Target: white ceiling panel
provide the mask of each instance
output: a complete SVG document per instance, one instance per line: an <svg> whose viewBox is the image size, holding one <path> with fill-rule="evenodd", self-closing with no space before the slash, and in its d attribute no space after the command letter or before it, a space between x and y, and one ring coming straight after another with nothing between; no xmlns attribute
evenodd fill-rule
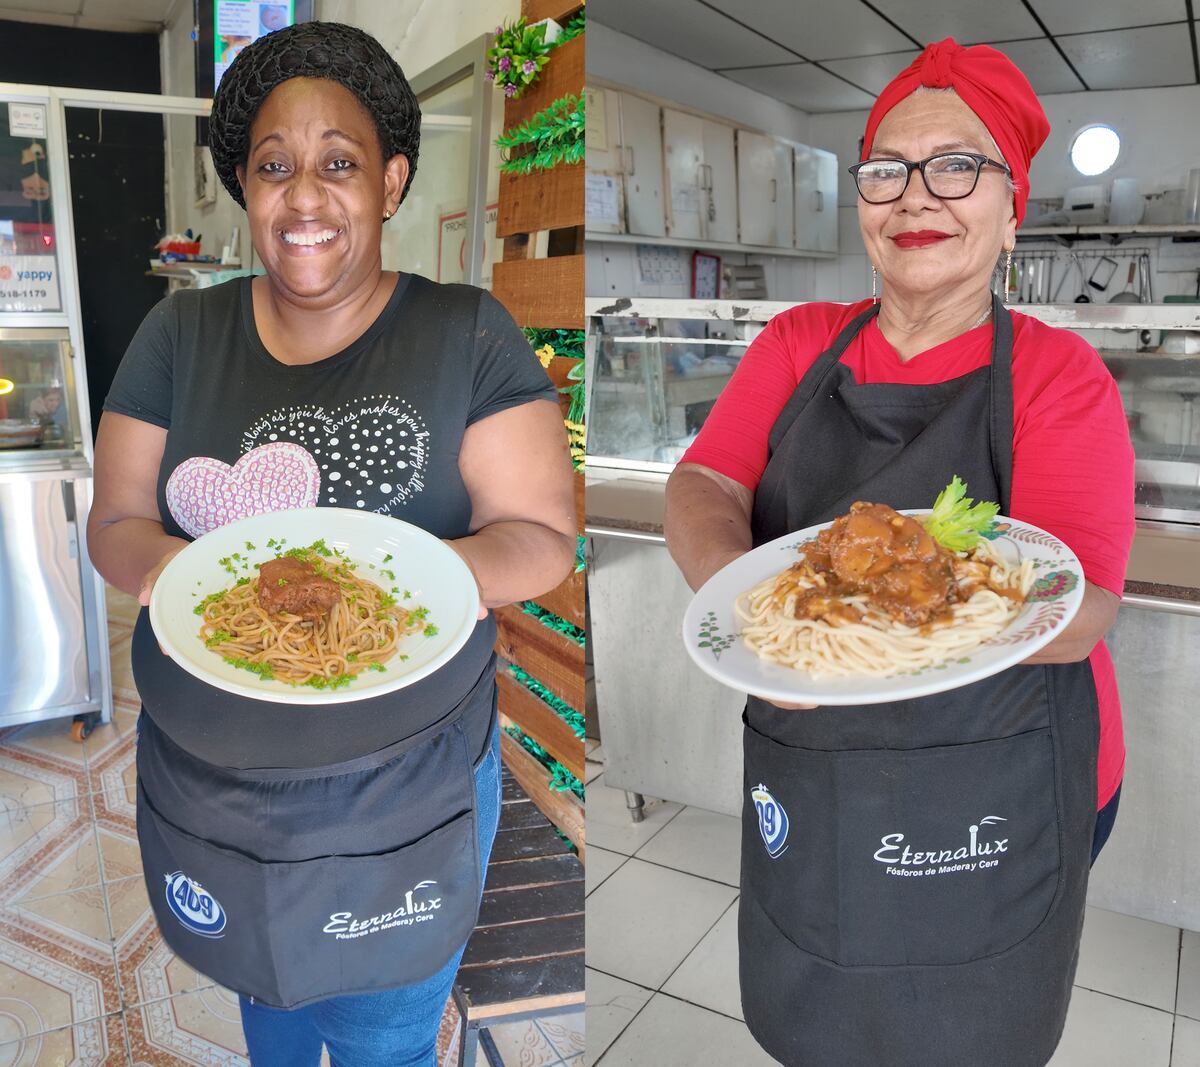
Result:
<svg viewBox="0 0 1200 1067"><path fill-rule="evenodd" d="M694 0L603 0L593 11L589 6L588 17L657 48L707 68L786 62L796 58L792 53Z"/></svg>
<svg viewBox="0 0 1200 1067"><path fill-rule="evenodd" d="M912 48L912 42L858 0L843 0L840 4L830 5L819 0L736 0L715 0L714 5L733 15L741 21L809 59L822 60L826 58L860 56Z"/></svg>
<svg viewBox="0 0 1200 1067"><path fill-rule="evenodd" d="M1062 56L1047 38L1023 41L995 42L991 46L1007 55L1025 75L1036 93L1041 94L1070 92L1083 90L1083 86Z"/></svg>
<svg viewBox="0 0 1200 1067"><path fill-rule="evenodd" d="M1191 42L1185 26L1176 24L1061 37L1057 40L1089 87L1094 90L1148 87L1195 82Z"/></svg>
<svg viewBox="0 0 1200 1067"><path fill-rule="evenodd" d="M823 66L846 78L873 94L878 95L893 78L908 66L920 53L916 50L856 58L823 61Z"/></svg>
<svg viewBox="0 0 1200 1067"><path fill-rule="evenodd" d="M1086 4L1078 0L1031 0L1032 7L1045 24L1051 34L1079 33L1186 20L1185 0L1108 0L1087 0Z"/></svg>
<svg viewBox="0 0 1200 1067"><path fill-rule="evenodd" d="M874 97L847 84L831 74L809 64L802 63L763 67L756 67L722 71L726 77L804 110L825 112L868 108L874 103Z"/></svg>
<svg viewBox="0 0 1200 1067"><path fill-rule="evenodd" d="M949 36L964 45L991 41L1041 36L1041 29L1020 0L922 0L918 3L908 0L873 0L874 5L905 31L923 43L939 41Z"/></svg>

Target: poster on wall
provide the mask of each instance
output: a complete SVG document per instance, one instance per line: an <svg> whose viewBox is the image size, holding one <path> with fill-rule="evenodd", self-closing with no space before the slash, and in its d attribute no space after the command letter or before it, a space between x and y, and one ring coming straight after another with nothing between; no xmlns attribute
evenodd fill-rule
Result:
<svg viewBox="0 0 1200 1067"><path fill-rule="evenodd" d="M54 256L24 255L0 255L0 311L59 311L61 307L56 260Z"/></svg>
<svg viewBox="0 0 1200 1067"><path fill-rule="evenodd" d="M216 0L214 7L215 30L214 37L214 85L219 84L224 73L242 50L258 38L293 24L295 17L295 0Z"/></svg>
<svg viewBox="0 0 1200 1067"><path fill-rule="evenodd" d="M464 209L450 212L440 212L438 220L438 241L436 281L446 283L462 282L465 277L465 243L467 214ZM485 207L482 287L490 288L492 280L492 265L502 257L502 246L496 239L498 203L492 203Z"/></svg>

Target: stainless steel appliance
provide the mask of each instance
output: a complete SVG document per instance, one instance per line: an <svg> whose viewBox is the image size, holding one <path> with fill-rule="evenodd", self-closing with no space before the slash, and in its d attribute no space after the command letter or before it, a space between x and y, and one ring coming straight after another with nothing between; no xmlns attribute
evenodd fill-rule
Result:
<svg viewBox="0 0 1200 1067"><path fill-rule="evenodd" d="M67 327L0 327L0 647L5 655L0 670L0 727L70 715L82 724L76 733L85 735L96 722L111 715L102 601L95 575L83 551L83 525L90 501L91 471L83 445L74 356Z"/></svg>

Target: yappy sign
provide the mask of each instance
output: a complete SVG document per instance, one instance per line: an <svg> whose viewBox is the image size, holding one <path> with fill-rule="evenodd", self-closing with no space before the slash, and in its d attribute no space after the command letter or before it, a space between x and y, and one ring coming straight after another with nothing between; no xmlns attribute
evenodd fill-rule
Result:
<svg viewBox="0 0 1200 1067"><path fill-rule="evenodd" d="M61 311L57 264L54 256L9 256L0 256L0 311Z"/></svg>

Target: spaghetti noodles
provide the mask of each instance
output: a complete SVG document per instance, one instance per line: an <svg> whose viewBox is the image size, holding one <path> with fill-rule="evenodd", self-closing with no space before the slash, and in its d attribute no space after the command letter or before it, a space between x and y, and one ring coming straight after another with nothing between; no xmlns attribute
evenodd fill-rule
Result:
<svg viewBox="0 0 1200 1067"><path fill-rule="evenodd" d="M318 578L335 582L342 592L329 609L312 618L286 611L270 612L261 604L260 586L263 576L242 576L233 587L205 598L196 609L202 618L199 635L209 649L233 665L269 679L318 688L335 688L346 685L365 670L383 670L403 637L423 632L429 637L437 633L424 608L406 606L375 583L357 575L345 555L318 542L306 548L291 550L283 555L307 565Z"/></svg>
<svg viewBox="0 0 1200 1067"><path fill-rule="evenodd" d="M801 550L801 560L781 574L770 577L736 599L735 614L744 625L740 636L759 657L821 677L886 676L930 667L972 650L1001 631L1017 616L1034 579L1031 561L1011 565L982 537L970 551L950 552L932 542L926 533L914 534L906 528L920 525L881 505L855 504L853 510ZM896 543L839 540L835 528L867 513L867 508L875 511L869 518L888 523L896 532Z"/></svg>

